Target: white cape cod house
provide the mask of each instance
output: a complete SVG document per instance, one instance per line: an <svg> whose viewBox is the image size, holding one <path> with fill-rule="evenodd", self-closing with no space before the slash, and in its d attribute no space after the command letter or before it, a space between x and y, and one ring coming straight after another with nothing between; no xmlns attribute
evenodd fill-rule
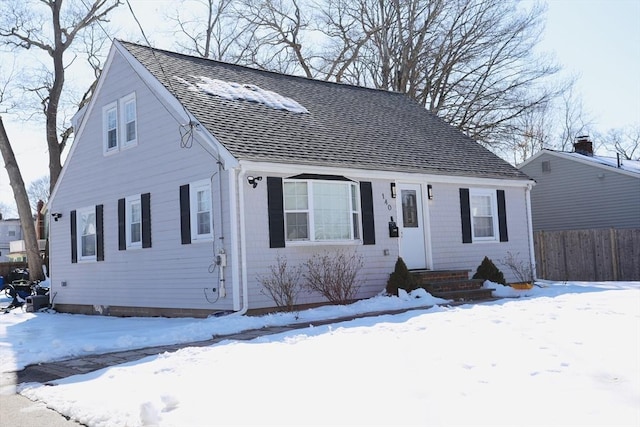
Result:
<svg viewBox="0 0 640 427"><path fill-rule="evenodd" d="M260 279L281 256L291 265L303 264L312 254L339 250L355 252L364 260L357 299L371 297L383 291L399 255L411 269L448 270L474 270L486 255L499 265L509 280L514 277L496 262L510 253L533 260L529 193L534 181L402 94L294 77L155 49L115 40L91 102L77 121L75 141L49 203L51 298L57 311L124 315L206 316L218 312L243 312L273 307L275 303L261 291ZM325 301L321 296L309 293L299 296L300 305Z"/></svg>

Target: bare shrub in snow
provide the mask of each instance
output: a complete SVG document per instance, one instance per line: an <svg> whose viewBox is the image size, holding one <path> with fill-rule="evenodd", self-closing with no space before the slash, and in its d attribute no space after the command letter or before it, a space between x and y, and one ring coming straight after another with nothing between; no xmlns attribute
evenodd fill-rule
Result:
<svg viewBox="0 0 640 427"><path fill-rule="evenodd" d="M505 265L511 269L516 278L517 278L518 282L523 283L527 282L532 283L533 281L533 273L532 268L530 262L522 260L518 257L519 253L514 254L510 252L507 252L507 255L501 262Z"/></svg>
<svg viewBox="0 0 640 427"><path fill-rule="evenodd" d="M362 256L355 253L348 253L344 250L333 253L326 252L322 254L314 254L305 264L308 270L303 274L305 281L305 287L309 290L319 293L332 303L339 304L344 304L353 300L360 286L357 280L357 275L363 264Z"/></svg>
<svg viewBox="0 0 640 427"><path fill-rule="evenodd" d="M263 288L261 292L266 295L270 295L276 306L286 311L293 311L296 304L298 294L302 291L302 286L300 280L303 271L301 266L292 267L288 265L286 257L278 256L276 264L270 266L270 274L265 276L259 276L258 280L261 284Z"/></svg>

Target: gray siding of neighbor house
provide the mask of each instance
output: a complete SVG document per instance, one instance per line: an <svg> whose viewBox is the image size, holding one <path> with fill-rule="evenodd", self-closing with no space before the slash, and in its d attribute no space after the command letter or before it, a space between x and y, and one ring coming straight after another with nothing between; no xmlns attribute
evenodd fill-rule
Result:
<svg viewBox="0 0 640 427"><path fill-rule="evenodd" d="M575 230L601 228L640 228L640 176L636 177L620 173L613 168L605 168L545 153L520 168L537 182L531 193L533 227L534 231ZM542 172L542 161L549 161L550 172Z"/></svg>
<svg viewBox="0 0 640 427"><path fill-rule="evenodd" d="M222 176L224 189L228 184L228 172L218 173L216 161L195 142L191 148L182 148L178 123L151 93L129 66L116 53L111 69L97 96L96 102L73 153L64 167L65 171L49 212L62 212L61 220L51 223L51 269L54 300L55 304L81 304L109 306L172 307L218 310L232 310L231 288L226 298L212 304L205 298L205 289L218 288L218 272L209 273L214 251L212 242L181 244L179 185L213 177L213 208L216 233L220 230L219 205L225 208L224 217L229 218L227 191L219 197L217 180ZM71 262L70 211L100 204L104 205L104 262ZM102 107L132 93L136 93L138 137L138 145L107 156L103 156ZM125 197L150 192L152 248L118 250L118 200ZM231 249L225 246L231 264ZM231 271L226 271L229 284ZM231 229L227 222L223 229Z"/></svg>
<svg viewBox="0 0 640 427"><path fill-rule="evenodd" d="M510 269L502 263L509 252L523 262L528 263L530 259L530 243L528 237L528 228L526 210L526 197L525 188L519 187L498 187L479 185L477 182L469 185L462 184L433 184L434 199L428 202L433 258L433 269L440 270L464 268L470 270L469 278L473 275L485 256L489 257L504 274L507 282L519 281ZM479 188L500 189L505 190L508 241L504 242L499 241L463 243L462 239L459 188Z"/></svg>

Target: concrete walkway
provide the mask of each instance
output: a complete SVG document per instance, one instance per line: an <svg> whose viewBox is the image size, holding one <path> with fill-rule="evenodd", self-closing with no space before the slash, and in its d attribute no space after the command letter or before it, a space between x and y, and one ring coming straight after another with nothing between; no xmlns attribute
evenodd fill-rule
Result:
<svg viewBox="0 0 640 427"><path fill-rule="evenodd" d="M78 427L82 425L74 421L69 420L60 414L48 408L41 402L34 402L20 395L15 393L16 385L21 383L36 382L44 384L54 380L91 372L112 366L141 359L148 356L171 352L187 347L200 347L209 346L225 340L251 340L255 338L309 327L311 325L316 326L387 314L397 314L409 311L429 308L429 306L390 311L366 313L359 315L325 320L248 330L233 334L216 336L209 340L179 344L151 347L111 353L92 355L53 362L27 366L22 371L0 375L0 427L10 426L15 427Z"/></svg>

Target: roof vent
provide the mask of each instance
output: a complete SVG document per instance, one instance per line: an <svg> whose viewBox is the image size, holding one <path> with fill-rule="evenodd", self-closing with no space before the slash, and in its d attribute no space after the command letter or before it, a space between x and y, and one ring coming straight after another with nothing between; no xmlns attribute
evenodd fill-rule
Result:
<svg viewBox="0 0 640 427"><path fill-rule="evenodd" d="M593 144L588 135L584 135L576 137L576 141L574 144L574 152L578 153L583 155L592 157L594 153L593 152Z"/></svg>

